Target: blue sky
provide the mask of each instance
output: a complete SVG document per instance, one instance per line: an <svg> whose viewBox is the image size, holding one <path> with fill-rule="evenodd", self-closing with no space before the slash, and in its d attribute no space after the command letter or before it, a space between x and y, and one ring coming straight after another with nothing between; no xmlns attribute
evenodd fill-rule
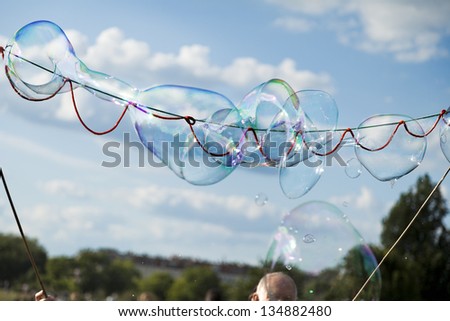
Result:
<svg viewBox="0 0 450 321"><path fill-rule="evenodd" d="M438 113L450 105L450 4L446 1L376 1L335 0L319 1L132 1L80 1L74 2L48 1L10 2L0 22L0 45L4 45L20 27L35 20L51 20L65 30L79 58L91 68L114 76L142 89L159 84L175 84L200 87L220 92L236 103L257 85L272 78L284 78L295 90L318 89L331 93L339 109L338 127L356 127L371 115L392 113L417 117ZM0 164L6 176L26 233L41 242L51 255L72 254L83 248L108 247L152 255L180 255L212 260L225 260L255 263L265 256L271 236L286 212L309 200L321 200L333 203L348 215L356 229L370 242L379 242L380 223L392 204L425 172L437 182L449 164L440 149L437 131L428 137L427 151L421 166L394 183L377 181L366 169L357 179L350 179L340 165L327 166L319 181L309 193L298 199L287 199L280 189L276 170L239 168L223 181L211 186L193 186L177 177L167 168L137 167L138 149L131 149L132 167L105 168L100 165L108 158L101 152L104 144L111 141L123 142L124 133L130 133L131 140L138 141L129 117L112 133L101 137L90 134L77 122L67 94L39 104L25 101L16 95L2 74L0 82ZM92 127L102 129L113 123L120 110L112 104L103 102L79 89L76 93L81 112ZM18 233L5 199L0 198L0 232ZM268 201L262 207L253 200L257 194L266 194ZM353 157L352 148L344 148L341 155L345 161ZM443 191L448 198L450 182L443 183Z"/></svg>

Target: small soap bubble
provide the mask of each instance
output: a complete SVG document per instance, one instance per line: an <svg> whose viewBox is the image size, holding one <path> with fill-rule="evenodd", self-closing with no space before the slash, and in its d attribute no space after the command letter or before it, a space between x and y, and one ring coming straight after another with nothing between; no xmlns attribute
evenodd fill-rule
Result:
<svg viewBox="0 0 450 321"><path fill-rule="evenodd" d="M263 206L267 204L268 200L268 196L263 193L258 193L255 197L255 204L259 206Z"/></svg>
<svg viewBox="0 0 450 321"><path fill-rule="evenodd" d="M306 234L305 236L304 234L303 241L305 243L314 243L316 240L314 236L315 235L310 234Z"/></svg>
<svg viewBox="0 0 450 321"><path fill-rule="evenodd" d="M394 188L396 183L397 183L397 179L394 179L390 180L390 185L392 189Z"/></svg>
<svg viewBox="0 0 450 321"><path fill-rule="evenodd" d="M351 159L347 161L346 165L345 170L346 175L350 178L356 178L360 176L362 172L362 166L360 162L355 158L351 158Z"/></svg>

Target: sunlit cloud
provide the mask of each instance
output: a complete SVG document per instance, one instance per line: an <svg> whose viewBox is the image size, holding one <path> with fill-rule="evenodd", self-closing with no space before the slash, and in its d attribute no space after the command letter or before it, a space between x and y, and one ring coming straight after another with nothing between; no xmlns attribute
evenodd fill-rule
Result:
<svg viewBox="0 0 450 321"><path fill-rule="evenodd" d="M305 32L311 29L315 20L317 26L324 26L336 33L339 40L343 43L369 53L385 53L392 54L397 61L404 62L423 62L434 58L448 56L448 50L443 46L444 42L450 35L450 23L448 19L450 12L450 2L443 0L433 1L433 6L428 2L418 0L408 1L332 0L328 1L286 0L268 0L268 2L284 8L299 16L296 17L291 16L283 22L277 19L275 25L290 31Z"/></svg>
<svg viewBox="0 0 450 321"><path fill-rule="evenodd" d="M273 78L281 78L303 88L319 88L324 90L333 91L332 77L325 73L299 69L291 58L287 57L277 65L270 64L262 62L252 57L236 57L229 65L221 66L213 62L210 57L211 49L206 45L198 44L184 45L179 48L178 52L165 52L152 51L148 43L128 38L119 28L111 28L102 32L97 38L94 45L87 48L86 53L82 58L87 64L103 70L109 70L109 74L115 71L123 73L128 77L132 76L138 79L148 79L148 86L152 83L158 83L169 75L175 79L185 79L189 77L192 81L209 89L209 83L218 81L230 87L245 86L249 91L258 84ZM121 68L126 65L126 70Z"/></svg>
<svg viewBox="0 0 450 321"><path fill-rule="evenodd" d="M367 241L377 243L379 235L381 231L381 225L380 221L388 212L392 203L386 208L386 202L384 202L376 195L372 189L366 186L362 186L359 190L349 192L349 193L334 195L328 199L332 204L336 204L345 214L349 214L352 224Z"/></svg>
<svg viewBox="0 0 450 321"><path fill-rule="evenodd" d="M186 208L199 212L205 213L216 212L227 213L233 216L239 216L251 220L259 219L265 216L274 217L277 213L276 208L267 203L265 206L257 206L252 198L236 195L219 195L211 192L180 188L169 188L150 184L144 187L137 188L128 193L127 200L132 207L139 208L144 208L152 206L163 206Z"/></svg>

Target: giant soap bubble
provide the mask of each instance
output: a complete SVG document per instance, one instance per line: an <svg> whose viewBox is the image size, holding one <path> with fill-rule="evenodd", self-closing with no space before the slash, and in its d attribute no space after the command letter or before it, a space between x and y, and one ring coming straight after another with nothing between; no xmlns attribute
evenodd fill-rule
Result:
<svg viewBox="0 0 450 321"><path fill-rule="evenodd" d="M298 290L298 300L352 300L358 292L377 265L376 259L370 248L345 214L335 206L329 203L321 201L311 201L300 205L292 210L283 217L271 240L265 263L268 270L274 272L283 272L289 274L296 282ZM378 300L381 288L381 276L378 270L361 293L358 298L362 300Z"/></svg>
<svg viewBox="0 0 450 321"><path fill-rule="evenodd" d="M424 156L427 144L423 129L418 122L405 115L379 115L373 116L361 123L357 131L356 137L358 144L355 145L355 153L363 166L376 178L381 181L388 181L399 178L407 174L416 168L421 162ZM406 128L404 124L408 124Z"/></svg>

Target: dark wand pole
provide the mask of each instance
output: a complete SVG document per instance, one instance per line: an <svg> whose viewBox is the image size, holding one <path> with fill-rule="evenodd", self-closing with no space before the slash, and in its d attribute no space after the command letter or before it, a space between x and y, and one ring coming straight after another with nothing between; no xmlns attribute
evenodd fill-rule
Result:
<svg viewBox="0 0 450 321"><path fill-rule="evenodd" d="M36 263L33 256L32 255L27 241L24 233L18 216L7 185L6 180L1 167L0 168L0 174L4 187L6 193L12 210L19 230L26 249L27 254L30 261L34 270L34 272L37 278L44 295L45 299L46 298L48 297L43 283L40 276Z"/></svg>

